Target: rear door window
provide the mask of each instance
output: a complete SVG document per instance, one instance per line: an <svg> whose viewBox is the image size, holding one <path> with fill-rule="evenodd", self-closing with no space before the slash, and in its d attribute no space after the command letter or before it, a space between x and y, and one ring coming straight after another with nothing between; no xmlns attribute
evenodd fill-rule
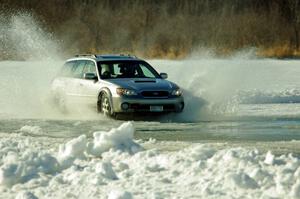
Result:
<svg viewBox="0 0 300 199"><path fill-rule="evenodd" d="M65 77L70 77L72 76L72 72L73 68L76 63L75 61L71 61L67 62L64 64L60 73L60 76Z"/></svg>
<svg viewBox="0 0 300 199"><path fill-rule="evenodd" d="M83 78L83 71L86 64L86 61L84 60L80 60L76 61L78 63L74 65L73 64L72 75L75 78Z"/></svg>
<svg viewBox="0 0 300 199"><path fill-rule="evenodd" d="M86 64L83 71L83 75L85 73L92 73L96 74L96 67L94 62L92 61L86 61Z"/></svg>

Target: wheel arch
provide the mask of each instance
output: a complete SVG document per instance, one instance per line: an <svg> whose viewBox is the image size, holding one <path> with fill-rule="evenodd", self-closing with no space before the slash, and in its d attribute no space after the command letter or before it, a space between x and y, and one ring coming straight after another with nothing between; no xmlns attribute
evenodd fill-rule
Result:
<svg viewBox="0 0 300 199"><path fill-rule="evenodd" d="M114 110L112 98L112 94L110 90L108 89L110 88L105 87L103 88L101 88L98 94L97 105L98 106L99 101L101 104L101 97L104 93L105 94L108 96L111 107L111 111L113 114Z"/></svg>

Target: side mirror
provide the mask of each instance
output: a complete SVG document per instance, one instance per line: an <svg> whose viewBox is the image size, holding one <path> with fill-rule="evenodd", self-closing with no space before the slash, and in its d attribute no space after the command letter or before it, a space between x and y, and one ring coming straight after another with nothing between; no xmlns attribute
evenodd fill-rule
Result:
<svg viewBox="0 0 300 199"><path fill-rule="evenodd" d="M167 73L160 73L161 78L163 79L167 79L168 77Z"/></svg>
<svg viewBox="0 0 300 199"><path fill-rule="evenodd" d="M85 78L83 79L92 80L97 80L97 75L94 73L84 73L83 77Z"/></svg>

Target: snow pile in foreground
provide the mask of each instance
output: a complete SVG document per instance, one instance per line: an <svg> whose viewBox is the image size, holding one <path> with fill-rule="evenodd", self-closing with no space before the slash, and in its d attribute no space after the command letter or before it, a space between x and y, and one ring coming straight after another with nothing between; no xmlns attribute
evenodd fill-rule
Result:
<svg viewBox="0 0 300 199"><path fill-rule="evenodd" d="M142 147L133 141L134 128L132 123L128 122L121 125L120 127L111 129L109 132L104 132L102 131L93 133L94 138L92 143L87 141L86 135L82 135L70 141L65 144L60 146L58 156L58 160L62 168L70 167L75 159L83 159L89 156L101 157L102 153L111 150L117 150L133 154L143 149Z"/></svg>
<svg viewBox="0 0 300 199"><path fill-rule="evenodd" d="M25 183L30 180L37 177L42 174L54 174L72 166L74 161L77 159L85 159L89 156L101 156L102 153L111 150L125 151L131 154L133 154L143 149L142 147L133 141L133 137L134 129L132 123L127 122L116 129L113 129L108 132L95 132L93 142L88 142L86 136L82 135L60 146L57 157L45 151L40 151L30 148L30 143L16 142L13 141L1 142L0 162L1 166L0 171L0 185L11 187L13 185L20 183ZM20 130L20 132L29 132L42 131L40 127L23 126ZM105 164L104 167L105 172L111 169L109 164ZM112 170L108 176L114 175Z"/></svg>
<svg viewBox="0 0 300 199"><path fill-rule="evenodd" d="M42 128L38 126L31 126L25 125L27 126L22 126L24 127L20 128L19 132L26 134L26 133L31 134L41 134L42 130Z"/></svg>
<svg viewBox="0 0 300 199"><path fill-rule="evenodd" d="M52 174L58 170L59 166L56 158L47 151L44 150L42 151L32 148L30 141L27 139L20 139L22 140L14 139L17 137L13 137L9 139L1 139L0 144L0 184L9 187L15 184L21 183L25 183L30 180L38 176L39 173Z"/></svg>
<svg viewBox="0 0 300 199"><path fill-rule="evenodd" d="M85 135L80 136L67 142L59 147L58 153L56 148L49 148L50 137L43 141L43 146L39 145L41 138L30 138L20 135L9 134L0 140L0 187L1 195L5 198L28 198L32 199L41 198L98 198L121 199L144 198L300 198L300 159L292 154L280 155L275 155L270 152L264 153L254 149L250 150L245 148L233 148L217 149L213 144L194 144L188 148L177 151L168 152L155 149L145 150L133 140L134 126L130 123L125 123L119 127L108 132L95 132L93 140L87 139Z"/></svg>

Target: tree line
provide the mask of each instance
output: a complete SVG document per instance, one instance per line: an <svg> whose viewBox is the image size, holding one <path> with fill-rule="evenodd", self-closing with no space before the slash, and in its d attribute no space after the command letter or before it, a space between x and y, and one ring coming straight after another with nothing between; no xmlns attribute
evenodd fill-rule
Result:
<svg viewBox="0 0 300 199"><path fill-rule="evenodd" d="M299 0L179 0L50 0L46 1L34 0L0 0L0 11L6 15L21 12L31 12L42 23L44 28L52 33L60 42L65 52L72 54L81 52L100 53L132 53L146 57L158 57L181 58L200 48L210 48L220 55L227 55L239 50L247 48L256 48L259 55L263 56L286 57L299 56L300 7Z"/></svg>

